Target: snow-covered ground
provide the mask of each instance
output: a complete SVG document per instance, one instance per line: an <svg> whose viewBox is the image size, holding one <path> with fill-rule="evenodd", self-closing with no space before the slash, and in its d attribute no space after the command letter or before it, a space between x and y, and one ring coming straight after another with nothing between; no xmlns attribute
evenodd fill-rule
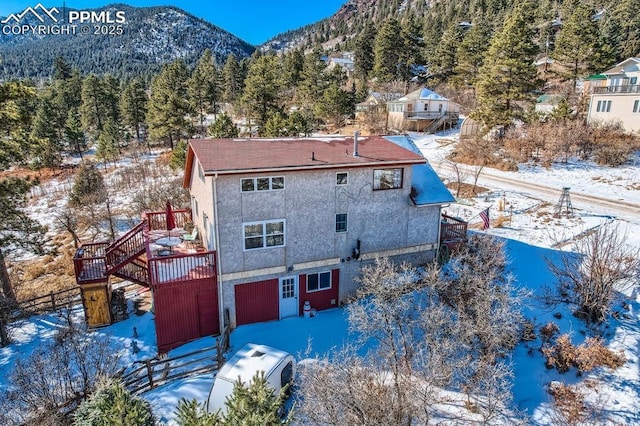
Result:
<svg viewBox="0 0 640 426"><path fill-rule="evenodd" d="M614 169L583 163L569 164L546 169L530 166L522 167L519 173L489 171L516 181L502 187L494 187L472 199L446 207L447 213L480 224L479 213L489 206L492 222L503 221L501 226L482 231L505 239L511 269L520 285L533 291L523 311L539 327L550 321L556 322L563 333L569 332L575 344L581 343L591 332L584 323L571 315L570 307L563 304L550 305L543 302L544 290L553 286L554 280L547 267L547 260L557 259L560 250L571 250L573 240L580 237L585 231L609 222L615 222L628 234L630 243L640 248L640 215L620 219L613 211L604 209L597 204L582 206L570 217L554 217L554 207L560 196L560 188L569 186L573 192L640 203L640 165L634 164ZM602 401L612 424L640 424L640 373L639 369L640 343L640 292L633 291L619 296L628 304L625 310L617 303L615 309L623 313L618 320L611 318L603 329L608 347L623 350L627 360L624 366L615 371L600 369L579 377L574 370L564 374L546 368L540 350L540 340L522 343L515 349L512 359L514 372L513 391L516 408L525 411L532 425L553 424L548 384L555 380L576 384L598 381L598 386L583 388L590 398ZM241 326L232 332L230 356L247 342L263 343L288 351L299 359L316 354L331 353L354 337L349 332L345 311L338 309L319 312L315 318L292 318L279 321ZM51 337L63 320L52 313L14 324L14 345L0 349L0 389L7 387L7 377L16 359L28 356L35 347ZM96 332L108 335L125 350L125 365L155 355L155 334L152 313L141 316L131 315L128 320L100 329ZM160 420L171 425L178 401L182 398L205 401L214 379L213 373L173 382L144 394ZM413 139L443 178L454 180L443 159L457 139L456 132L436 135L411 134ZM557 194L535 194L518 188L517 181L534 182L558 188ZM204 338L183 346L171 352L171 356L214 345L213 338ZM141 351L135 355L131 349L134 339ZM81 321L82 312L79 308L75 313ZM138 337L133 337L133 326L137 329Z"/></svg>

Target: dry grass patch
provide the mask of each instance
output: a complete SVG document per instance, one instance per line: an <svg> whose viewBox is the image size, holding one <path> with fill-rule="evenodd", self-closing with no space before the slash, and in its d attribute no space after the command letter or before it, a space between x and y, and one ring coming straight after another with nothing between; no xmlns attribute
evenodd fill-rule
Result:
<svg viewBox="0 0 640 426"><path fill-rule="evenodd" d="M567 372L572 367L576 367L580 373L592 371L597 368L603 366L613 369L619 368L627 361L622 351L613 351L605 346L601 338L597 337L587 338L583 344L576 346L572 343L568 334L563 334L556 339L556 344L552 346L543 347L542 352L546 358L546 364L548 368L555 368L562 373Z"/></svg>
<svg viewBox="0 0 640 426"><path fill-rule="evenodd" d="M554 398L554 405L556 410L562 419L569 425L576 425L588 419L589 415L585 401L585 394L575 386L567 385L563 383L554 382L549 385L548 393Z"/></svg>

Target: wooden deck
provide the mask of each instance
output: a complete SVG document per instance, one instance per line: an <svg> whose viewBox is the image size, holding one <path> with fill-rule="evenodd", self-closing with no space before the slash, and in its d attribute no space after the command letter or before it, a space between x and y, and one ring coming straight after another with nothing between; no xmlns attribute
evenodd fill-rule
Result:
<svg viewBox="0 0 640 426"><path fill-rule="evenodd" d="M144 215L143 221L112 243L106 242L84 244L75 252L74 261L76 280L79 285L107 282L109 274L149 287L170 283L179 283L212 278L216 277L215 251L207 251L195 244L188 244L182 241L183 227L191 221L190 211L186 210L175 210L172 217L177 228L166 230L167 217L165 212L151 212ZM163 246L157 242L165 240L171 237L176 244L171 246Z"/></svg>
<svg viewBox="0 0 640 426"><path fill-rule="evenodd" d="M446 245L450 250L455 249L466 243L467 237L467 222L460 219L443 214L441 219L440 244L442 245Z"/></svg>

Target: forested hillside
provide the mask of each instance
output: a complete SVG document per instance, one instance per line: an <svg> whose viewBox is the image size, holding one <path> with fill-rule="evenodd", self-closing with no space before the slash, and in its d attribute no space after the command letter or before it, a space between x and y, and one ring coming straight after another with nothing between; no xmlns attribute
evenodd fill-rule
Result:
<svg viewBox="0 0 640 426"><path fill-rule="evenodd" d="M82 74L109 74L120 77L147 76L159 71L162 65L181 58L190 66L194 65L205 49L210 49L218 62L223 63L231 52L240 59L248 56L255 50L252 46L229 33L203 20L174 7L155 7L139 8L122 5L111 5L97 10L125 11L126 23L122 25L123 34L90 34L33 36L0 34L0 80L29 77L34 78L51 77L53 70L52 64L55 58L61 55L73 67L79 69Z"/></svg>

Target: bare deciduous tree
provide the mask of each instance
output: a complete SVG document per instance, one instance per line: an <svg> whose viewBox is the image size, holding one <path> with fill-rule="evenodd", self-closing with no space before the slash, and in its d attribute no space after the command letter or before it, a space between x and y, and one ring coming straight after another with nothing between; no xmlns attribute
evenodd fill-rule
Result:
<svg viewBox="0 0 640 426"><path fill-rule="evenodd" d="M616 296L616 291L638 285L640 277L640 257L638 250L626 245L626 237L618 231L618 227L612 224L605 224L575 243L576 253L563 252L558 263L548 262L551 271L557 278L561 291L568 290L578 308L575 315L589 322L600 322L605 319Z"/></svg>

